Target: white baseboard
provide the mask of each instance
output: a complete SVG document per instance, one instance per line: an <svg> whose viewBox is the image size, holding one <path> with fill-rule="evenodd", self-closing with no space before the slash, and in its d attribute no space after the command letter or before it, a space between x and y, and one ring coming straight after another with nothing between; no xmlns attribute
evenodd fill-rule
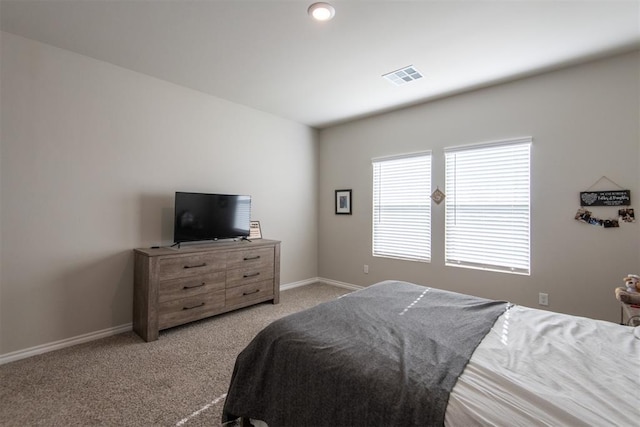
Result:
<svg viewBox="0 0 640 427"><path fill-rule="evenodd" d="M89 333L37 346L0 355L0 365L41 354L83 343L103 338L132 330L132 323L126 324ZM330 285L355 290L361 289L364 287L356 285L318 277L281 285L280 290L283 291L320 282Z"/></svg>
<svg viewBox="0 0 640 427"><path fill-rule="evenodd" d="M319 277L314 277L316 278L312 278L297 282L290 283L285 285L281 285L280 290L283 291L294 288L320 282L321 283L352 290L357 290L365 288L362 286L352 284Z"/></svg>
<svg viewBox="0 0 640 427"><path fill-rule="evenodd" d="M8 353L0 356L0 365L41 354L64 348L83 343L103 338L132 330L132 323L126 324L89 333L29 348Z"/></svg>
<svg viewBox="0 0 640 427"><path fill-rule="evenodd" d="M312 278L296 282L294 282L286 284L280 286L280 291L283 291L295 288L312 284L321 281L320 279L316 277L317 278Z"/></svg>
<svg viewBox="0 0 640 427"><path fill-rule="evenodd" d="M334 286L339 287L340 287L352 290L359 290L364 288L363 286L351 284L349 283L336 281L334 280L322 278L318 278L317 280L323 283Z"/></svg>

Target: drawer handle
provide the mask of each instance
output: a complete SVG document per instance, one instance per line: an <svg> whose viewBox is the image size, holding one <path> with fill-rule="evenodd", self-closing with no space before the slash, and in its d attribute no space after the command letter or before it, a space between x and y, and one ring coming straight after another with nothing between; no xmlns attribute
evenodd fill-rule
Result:
<svg viewBox="0 0 640 427"><path fill-rule="evenodd" d="M184 269L197 268L203 267L207 265L206 263L201 263L203 264L195 265L191 266L187 265L184 266Z"/></svg>
<svg viewBox="0 0 640 427"><path fill-rule="evenodd" d="M256 272L256 273L249 274L245 274L244 273L243 278L255 277L260 275L260 272Z"/></svg>
<svg viewBox="0 0 640 427"><path fill-rule="evenodd" d="M250 257L244 257L244 261L253 260L260 259L260 258L259 254L258 256Z"/></svg>
<svg viewBox="0 0 640 427"><path fill-rule="evenodd" d="M191 289L201 287L205 285L205 282L203 282L200 284L189 286L184 286L183 289L188 290L186 289Z"/></svg>
<svg viewBox="0 0 640 427"><path fill-rule="evenodd" d="M188 307L183 307L183 310L189 310L204 306L205 304L205 302L203 302L199 304L194 306Z"/></svg>
<svg viewBox="0 0 640 427"><path fill-rule="evenodd" d="M258 289L257 290L249 292L243 292L243 296L245 296L257 293L261 290Z"/></svg>

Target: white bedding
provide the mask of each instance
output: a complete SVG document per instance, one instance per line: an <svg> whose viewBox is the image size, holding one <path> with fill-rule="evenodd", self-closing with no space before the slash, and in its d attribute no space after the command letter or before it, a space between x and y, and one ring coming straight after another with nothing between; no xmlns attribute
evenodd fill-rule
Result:
<svg viewBox="0 0 640 427"><path fill-rule="evenodd" d="M452 427L481 425L502 426L640 426L640 340L634 336L634 328L612 323L517 306L515 306L500 317L476 350L450 395L444 424Z"/></svg>

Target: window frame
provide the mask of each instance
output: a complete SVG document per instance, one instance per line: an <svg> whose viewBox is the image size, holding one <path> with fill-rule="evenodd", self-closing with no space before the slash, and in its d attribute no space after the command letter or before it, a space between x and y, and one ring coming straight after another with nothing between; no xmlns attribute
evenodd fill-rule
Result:
<svg viewBox="0 0 640 427"><path fill-rule="evenodd" d="M445 186L447 196L445 200L445 265L525 275L531 275L531 158L532 136L505 140L445 148ZM496 194L492 195L482 185L494 185ZM466 167L466 171L460 172L460 167ZM488 169L500 165L500 169ZM470 190L476 186L476 194ZM456 170L450 170L455 165ZM510 162L503 161L511 158Z"/></svg>
<svg viewBox="0 0 640 427"><path fill-rule="evenodd" d="M430 263L432 254L431 241L432 221L430 196L432 183L433 157L431 150L391 156L372 158L372 256ZM404 181L404 188L414 186L420 191L411 193L407 199L394 195L392 189L396 189L405 171L400 170L404 166L414 165L416 174L412 176L413 182ZM384 213L390 219L384 224L379 221ZM401 200L408 200L403 206ZM407 209L407 202L413 209ZM424 165L427 170L420 170ZM416 227L422 227L419 231ZM384 166L386 171L381 170Z"/></svg>

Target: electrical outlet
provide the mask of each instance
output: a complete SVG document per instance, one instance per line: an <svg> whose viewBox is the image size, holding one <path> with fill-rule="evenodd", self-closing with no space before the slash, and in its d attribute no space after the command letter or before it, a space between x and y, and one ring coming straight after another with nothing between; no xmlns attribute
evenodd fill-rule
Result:
<svg viewBox="0 0 640 427"><path fill-rule="evenodd" d="M543 306L547 306L549 305L549 301L548 299L549 297L547 293L539 293L539 305Z"/></svg>
<svg viewBox="0 0 640 427"><path fill-rule="evenodd" d="M369 272L369 267L368 265L364 265L364 266L363 270L365 274L368 274Z"/></svg>

